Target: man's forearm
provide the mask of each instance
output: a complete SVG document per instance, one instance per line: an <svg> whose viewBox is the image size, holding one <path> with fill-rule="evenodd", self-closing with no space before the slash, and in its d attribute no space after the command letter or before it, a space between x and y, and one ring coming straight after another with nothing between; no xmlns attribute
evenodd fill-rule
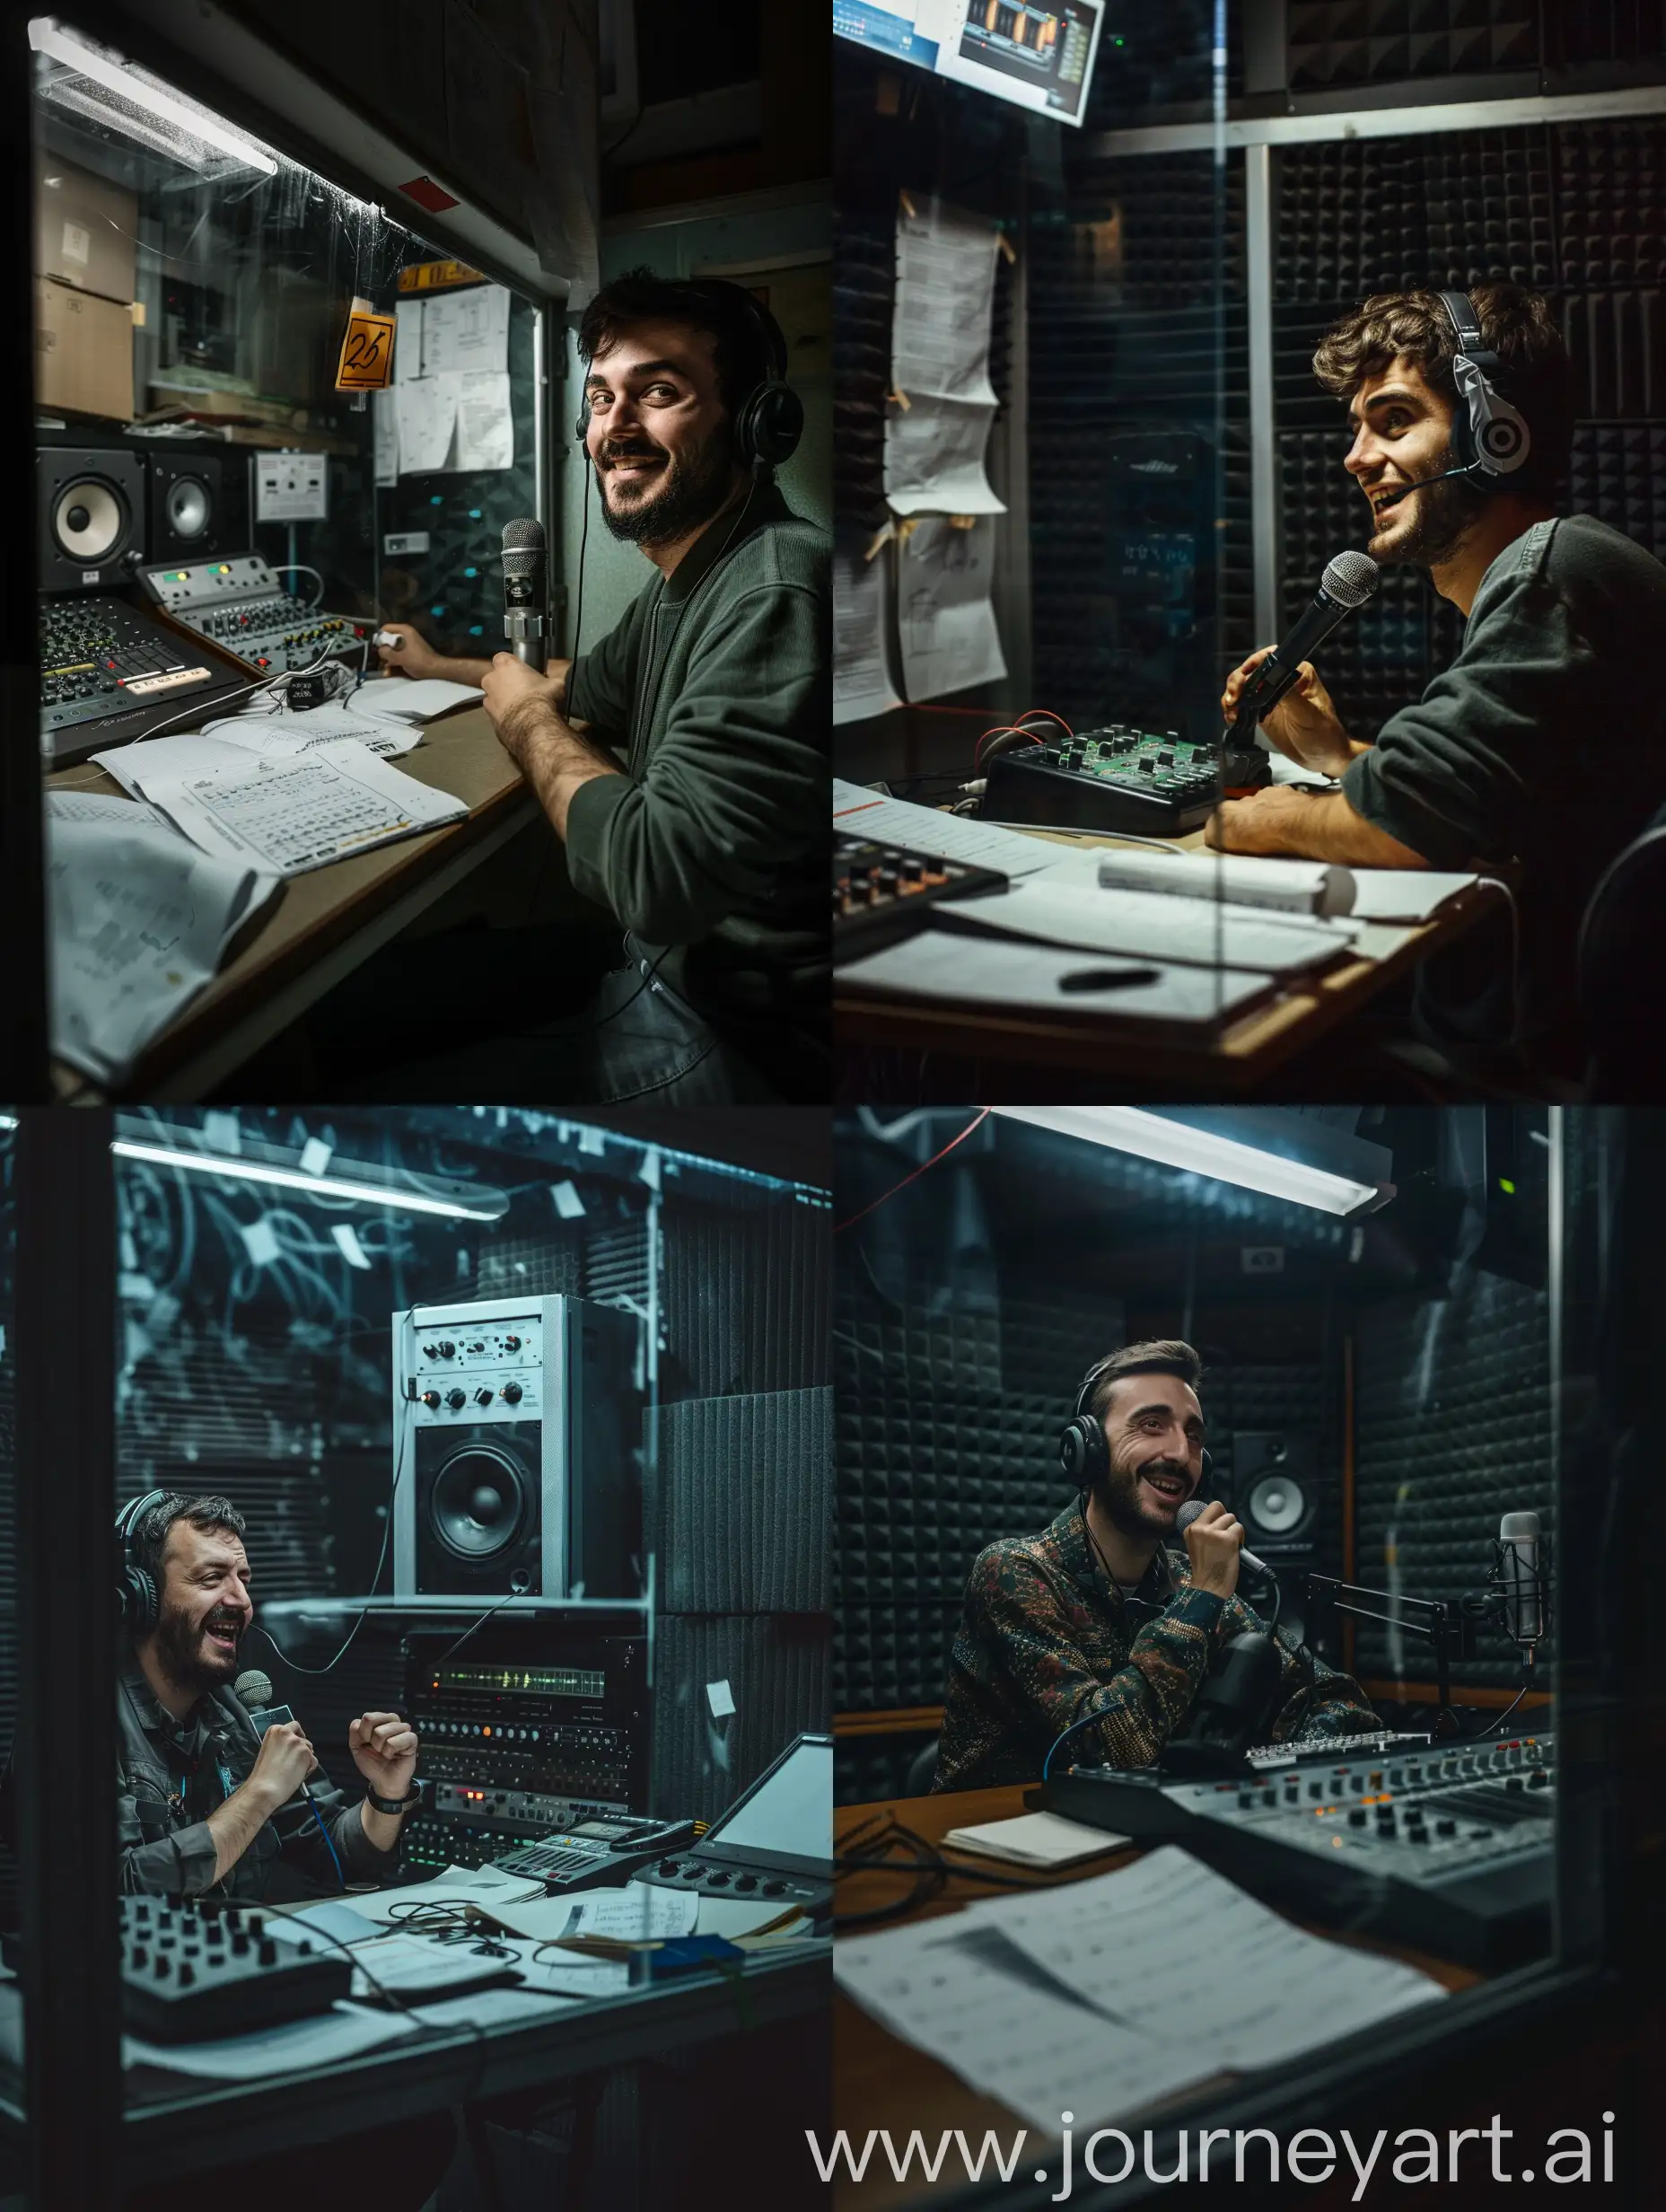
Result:
<svg viewBox="0 0 1666 2212"><path fill-rule="evenodd" d="M366 1799L360 1802L359 1817L364 1838L376 1850L391 1853L397 1847L404 1816L383 1813L373 1807Z"/></svg>
<svg viewBox="0 0 1666 2212"><path fill-rule="evenodd" d="M430 678L478 687L491 665L490 657L436 656L426 673ZM570 659L551 661L546 665L545 675L560 683L564 700L566 682L572 663Z"/></svg>
<svg viewBox="0 0 1666 2212"><path fill-rule="evenodd" d="M568 813L574 795L583 784L601 776L617 776L622 773L616 760L602 747L582 735L546 700L539 699L504 716L498 724L498 736L523 772L557 836L566 840Z"/></svg>
<svg viewBox="0 0 1666 2212"><path fill-rule="evenodd" d="M1209 845L1230 853L1295 857L1355 866L1423 869L1430 865L1425 857L1360 816L1344 793L1318 794L1294 786L1273 786L1247 800L1227 802L1212 819L1206 833Z"/></svg>
<svg viewBox="0 0 1666 2212"><path fill-rule="evenodd" d="M251 1781L245 1781L206 1816L206 1825L214 1839L216 1853L214 1880L219 1882L232 1869L276 1809L267 1793Z"/></svg>

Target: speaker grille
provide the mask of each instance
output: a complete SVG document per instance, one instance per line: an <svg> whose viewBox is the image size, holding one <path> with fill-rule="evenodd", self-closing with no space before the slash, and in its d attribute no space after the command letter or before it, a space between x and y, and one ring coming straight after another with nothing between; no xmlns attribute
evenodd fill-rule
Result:
<svg viewBox="0 0 1666 2212"><path fill-rule="evenodd" d="M56 548L68 558L99 566L115 555L127 531L129 519L126 502L115 487L97 477L82 476L59 490L51 508L51 527Z"/></svg>
<svg viewBox="0 0 1666 2212"><path fill-rule="evenodd" d="M466 1447L441 1466L427 1505L432 1531L442 1545L455 1556L477 1562L496 1558L515 1545L536 1509L525 1467L508 1453L494 1445L475 1444Z"/></svg>
<svg viewBox="0 0 1666 2212"><path fill-rule="evenodd" d="M206 486L195 478L180 478L171 487L166 499L165 514L168 527L180 539L193 540L206 534L212 519L212 502Z"/></svg>

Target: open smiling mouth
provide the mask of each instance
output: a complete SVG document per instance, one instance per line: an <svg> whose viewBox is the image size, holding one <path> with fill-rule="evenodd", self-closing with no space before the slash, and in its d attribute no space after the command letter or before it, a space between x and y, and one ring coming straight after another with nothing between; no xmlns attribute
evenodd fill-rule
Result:
<svg viewBox="0 0 1666 2212"><path fill-rule="evenodd" d="M663 468L665 457L662 454L651 452L619 452L608 455L606 461L606 473L628 482L640 480Z"/></svg>
<svg viewBox="0 0 1666 2212"><path fill-rule="evenodd" d="M1374 518L1381 520L1385 514L1391 513L1395 507L1409 495L1409 490L1394 490L1390 489L1371 493L1369 496Z"/></svg>
<svg viewBox="0 0 1666 2212"><path fill-rule="evenodd" d="M1164 1504L1177 1505L1186 1498L1189 1487L1185 1479L1171 1473L1157 1471L1142 1471L1138 1480L1155 1494Z"/></svg>
<svg viewBox="0 0 1666 2212"><path fill-rule="evenodd" d="M206 1621L203 1631L204 1639L212 1649L225 1655L234 1655L241 1632L241 1622L224 1619Z"/></svg>

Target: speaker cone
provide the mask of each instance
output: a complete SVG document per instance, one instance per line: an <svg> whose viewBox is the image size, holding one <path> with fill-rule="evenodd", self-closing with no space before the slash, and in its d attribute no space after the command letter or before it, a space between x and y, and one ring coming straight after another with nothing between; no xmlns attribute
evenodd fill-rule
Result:
<svg viewBox="0 0 1666 2212"><path fill-rule="evenodd" d="M57 546L65 556L94 566L109 559L121 543L127 525L127 506L118 491L98 478L80 478L58 492L52 509L52 529Z"/></svg>
<svg viewBox="0 0 1666 2212"><path fill-rule="evenodd" d="M196 478L186 477L176 480L168 491L164 515L169 528L180 540L194 540L206 532L212 518L212 506L206 486Z"/></svg>
<svg viewBox="0 0 1666 2212"><path fill-rule="evenodd" d="M1308 1510L1308 1500L1300 1484L1288 1475L1269 1475L1259 1479L1250 1490L1247 1503L1249 1515L1256 1529L1276 1536L1288 1533L1301 1523Z"/></svg>
<svg viewBox="0 0 1666 2212"><path fill-rule="evenodd" d="M532 1504L528 1471L510 1454L491 1445L474 1444L458 1453L442 1466L430 1494L429 1513L434 1535L456 1557L476 1562L491 1558L516 1544L527 1524Z"/></svg>

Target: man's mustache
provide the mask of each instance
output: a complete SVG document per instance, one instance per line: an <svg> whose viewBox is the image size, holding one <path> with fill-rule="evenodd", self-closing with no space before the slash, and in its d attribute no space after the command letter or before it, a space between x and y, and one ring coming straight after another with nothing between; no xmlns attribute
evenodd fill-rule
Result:
<svg viewBox="0 0 1666 2212"><path fill-rule="evenodd" d="M652 443L629 445L608 443L601 449L601 459L604 468L621 459L653 459L664 457L664 450Z"/></svg>

